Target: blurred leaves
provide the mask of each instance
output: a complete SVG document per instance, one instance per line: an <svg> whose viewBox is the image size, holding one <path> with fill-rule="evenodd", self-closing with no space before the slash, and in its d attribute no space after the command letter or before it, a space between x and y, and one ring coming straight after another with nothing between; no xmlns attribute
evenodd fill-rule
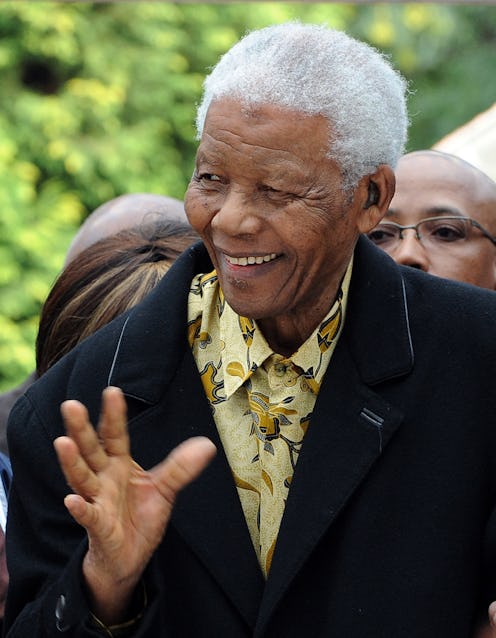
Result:
<svg viewBox="0 0 496 638"><path fill-rule="evenodd" d="M410 106L412 121L409 150L428 146L495 102L494 82L496 27L496 10L492 7L418 3L363 4L273 3L177 4L157 2L19 2L0 4L0 356L0 390L21 381L34 367L33 349L40 306L61 266L72 236L85 216L102 202L125 192L156 192L182 198L192 169L195 147L193 119L205 72L246 30L297 18L307 22L326 23L367 41L389 54L411 82Z"/></svg>

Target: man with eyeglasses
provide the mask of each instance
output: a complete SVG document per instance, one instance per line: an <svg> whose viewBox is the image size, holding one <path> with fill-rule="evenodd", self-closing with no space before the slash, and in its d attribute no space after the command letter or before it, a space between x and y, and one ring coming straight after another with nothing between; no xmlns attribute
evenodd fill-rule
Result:
<svg viewBox="0 0 496 638"><path fill-rule="evenodd" d="M397 263L417 268L434 275L473 284L485 288L496 289L496 184L486 174L462 159L446 153L430 150L422 150L405 154L399 161L395 170L396 182L395 193L385 217L368 235L369 239L392 256ZM496 601L489 610L493 626L481 628L475 638L496 638Z"/></svg>
<svg viewBox="0 0 496 638"><path fill-rule="evenodd" d="M396 168L396 189L387 214L378 226L367 234L372 241L391 255L397 263L414 267L434 275L465 282L489 289L496 289L496 184L485 174L469 163L455 156L433 150L422 150L403 155Z"/></svg>

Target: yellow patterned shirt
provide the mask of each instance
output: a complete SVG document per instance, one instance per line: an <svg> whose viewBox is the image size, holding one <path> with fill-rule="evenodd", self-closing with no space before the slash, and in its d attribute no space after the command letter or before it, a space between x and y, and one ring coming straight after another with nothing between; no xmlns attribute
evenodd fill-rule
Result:
<svg viewBox="0 0 496 638"><path fill-rule="evenodd" d="M265 578L268 574L293 473L310 420L322 379L339 336L343 323L352 266L350 262L336 302L311 337L288 359L272 351L255 321L236 314L225 301L215 271L206 275L198 275L193 279L188 300L188 337L235 482L253 544Z"/></svg>

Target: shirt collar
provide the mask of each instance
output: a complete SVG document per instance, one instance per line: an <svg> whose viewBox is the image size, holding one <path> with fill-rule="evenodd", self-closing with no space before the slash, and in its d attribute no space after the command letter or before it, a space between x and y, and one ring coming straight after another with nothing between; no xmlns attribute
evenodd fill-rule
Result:
<svg viewBox="0 0 496 638"><path fill-rule="evenodd" d="M268 344L259 328L254 320L239 316L225 301L220 320L220 334L223 345L222 358L224 374L224 388L227 399L270 357L275 354ZM319 385L340 334L344 321L352 269L353 259L351 259L344 277L336 300L324 319L311 335L292 356L281 360L290 362L303 370L305 375L311 377ZM342 312L336 314L340 304Z"/></svg>

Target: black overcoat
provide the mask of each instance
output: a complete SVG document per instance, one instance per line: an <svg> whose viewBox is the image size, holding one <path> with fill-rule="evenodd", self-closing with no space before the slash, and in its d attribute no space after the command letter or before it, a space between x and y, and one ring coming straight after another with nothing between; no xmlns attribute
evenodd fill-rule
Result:
<svg viewBox="0 0 496 638"><path fill-rule="evenodd" d="M109 384L121 387L128 399L133 456L146 469L157 463L179 442L192 435L207 435L219 446L219 454L205 472L180 495L166 536L145 571L149 605L133 636L152 638L214 637L219 638L468 638L478 610L496 595L495 537L493 518L496 478L496 294L401 267L362 238L356 251L345 326L322 385L291 486L268 581L264 582L255 557L236 490L186 337L186 302L192 274L212 269L201 244L187 251L144 302L88 339L41 378L15 406L8 432L14 472L8 531L8 557L11 579L6 621L11 637L36 638L66 635L77 638L101 635L91 628L80 567L86 544L84 532L67 514L62 501L68 490L52 448L53 439L64 432L58 406L66 397L84 401L96 422L102 389Z"/></svg>

